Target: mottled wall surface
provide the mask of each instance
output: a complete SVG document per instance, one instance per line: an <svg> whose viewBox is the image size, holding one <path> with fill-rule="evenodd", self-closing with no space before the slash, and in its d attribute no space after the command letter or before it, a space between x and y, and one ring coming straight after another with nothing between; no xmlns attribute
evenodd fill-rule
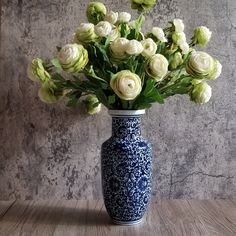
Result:
<svg viewBox="0 0 236 236"><path fill-rule="evenodd" d="M2 0L1 23L1 60L0 93L0 199L20 198L24 199L55 198L70 199L91 198L101 198L100 167L100 144L110 136L111 129L110 125L111 119L107 114L106 108L99 116L90 117L83 115L79 109L68 109L62 104L51 106L41 103L37 96L38 86L26 78L26 66L32 58L37 56L48 58L55 54L55 45L62 45L70 40L73 32L81 21L85 20L84 12L88 1L76 0L17 0ZM175 97L168 100L164 106L156 105L148 111L143 120L143 135L152 142L154 154L154 174L153 195L163 198L226 198L236 196L236 89L236 76L235 72L236 60L236 0L159 0L159 3L147 17L146 27L150 29L152 24L156 26L164 26L168 20L177 17L183 18L186 24L186 32L190 34L192 28L198 25L208 25L213 32L212 42L207 49L212 55L217 57L223 64L223 73L220 79L213 84L213 96L211 101L204 106L198 106L190 102L187 97ZM107 7L117 10L128 10L130 1L120 0L116 1L106 0Z"/></svg>

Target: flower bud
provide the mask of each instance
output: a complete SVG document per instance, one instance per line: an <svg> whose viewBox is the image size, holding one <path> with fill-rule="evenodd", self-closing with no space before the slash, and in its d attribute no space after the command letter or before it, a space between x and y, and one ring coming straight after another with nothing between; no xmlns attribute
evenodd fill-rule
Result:
<svg viewBox="0 0 236 236"><path fill-rule="evenodd" d="M126 51L127 54L132 55L140 55L138 54L142 53L143 49L144 49L142 45L139 41L132 39L134 40L130 40L127 44Z"/></svg>
<svg viewBox="0 0 236 236"><path fill-rule="evenodd" d="M146 39L141 42L143 47L142 55L146 58L153 56L156 52L157 50L157 46L155 42L150 38L148 38Z"/></svg>
<svg viewBox="0 0 236 236"><path fill-rule="evenodd" d="M85 102L86 107L88 114L93 115L99 113L101 109L101 102L100 104L98 98L94 95L88 95L85 100L84 102Z"/></svg>
<svg viewBox="0 0 236 236"><path fill-rule="evenodd" d="M212 94L212 90L210 86L205 82L201 82L203 83L199 83L195 85L190 95L192 101L196 102L194 103L202 104L207 103L210 99Z"/></svg>
<svg viewBox="0 0 236 236"><path fill-rule="evenodd" d="M119 23L128 23L131 19L131 14L127 12L120 12L118 16L118 19Z"/></svg>
<svg viewBox="0 0 236 236"><path fill-rule="evenodd" d="M77 43L85 44L91 42L96 41L97 37L98 38L94 31L94 25L91 23L81 23L79 27L75 33L75 36L74 41Z"/></svg>
<svg viewBox="0 0 236 236"><path fill-rule="evenodd" d="M176 33L176 32L172 34L172 38L173 42L179 46L184 43L186 42L186 36L184 32L178 33Z"/></svg>
<svg viewBox="0 0 236 236"><path fill-rule="evenodd" d="M86 49L81 45L77 44L67 44L61 49L58 55L58 58L60 63L62 67L65 71L73 73L81 71L87 64L88 62L88 53Z"/></svg>
<svg viewBox="0 0 236 236"><path fill-rule="evenodd" d="M86 12L87 18L90 23L96 24L100 21L104 20L104 18L106 14L107 11L105 5L103 3L97 2L91 2L90 4L89 2Z"/></svg>
<svg viewBox="0 0 236 236"><path fill-rule="evenodd" d="M110 47L111 57L117 61L120 61L126 58L127 58L127 56L126 51L129 40L125 38L117 38L115 41L110 44Z"/></svg>
<svg viewBox="0 0 236 236"><path fill-rule="evenodd" d="M105 37L109 35L111 33L112 29L112 25L107 21L100 21L95 27L95 32L97 36L101 37Z"/></svg>
<svg viewBox="0 0 236 236"><path fill-rule="evenodd" d="M111 11L106 15L104 20L109 22L110 23L114 25L117 23L118 19L118 14L119 16L118 12L115 12Z"/></svg>
<svg viewBox="0 0 236 236"><path fill-rule="evenodd" d="M217 60L215 58L214 63L214 68L210 74L209 73L208 79L213 80L217 79L221 74L222 72L222 67L221 63Z"/></svg>
<svg viewBox="0 0 236 236"><path fill-rule="evenodd" d="M152 33L156 38L162 42L167 42L167 40L164 33L163 29L158 27L153 27L152 29Z"/></svg>
<svg viewBox="0 0 236 236"><path fill-rule="evenodd" d="M156 54L150 58L147 62L146 67L147 73L157 81L159 81L163 79L164 77L168 72L168 62L166 58L162 55L160 54Z"/></svg>
<svg viewBox="0 0 236 236"><path fill-rule="evenodd" d="M50 74L46 71L43 65L43 63L42 59L38 58L34 59L33 59L31 63L28 65L27 72L28 78L35 82L39 82L43 83L51 78Z"/></svg>
<svg viewBox="0 0 236 236"><path fill-rule="evenodd" d="M175 30L176 33L182 33L183 32L185 27L183 21L180 19L175 19L174 18L173 23Z"/></svg>
<svg viewBox="0 0 236 236"><path fill-rule="evenodd" d="M41 88L39 89L38 94L39 97L42 102L47 103L49 104L58 102L60 100L64 97L64 95L63 91L58 91L58 90L55 84L51 81L46 81L48 82L43 83Z"/></svg>
<svg viewBox="0 0 236 236"><path fill-rule="evenodd" d="M170 63L170 69L173 70L174 70L181 65L182 65L183 61L182 54L180 52L176 52L173 56L173 58Z"/></svg>
<svg viewBox="0 0 236 236"><path fill-rule="evenodd" d="M142 89L141 81L140 77L136 74L135 74L128 70L124 70L119 72L113 76L110 82L110 85L111 87L118 97L124 100L132 100L136 98L140 93Z"/></svg>
<svg viewBox="0 0 236 236"><path fill-rule="evenodd" d="M190 48L189 47L188 43L186 42L182 43L179 45L179 46L182 51L182 54L186 55L185 54L189 53Z"/></svg>
<svg viewBox="0 0 236 236"><path fill-rule="evenodd" d="M212 33L208 28L204 26L199 26L201 27L197 27L194 31L194 35L193 40L194 43L200 45L198 46L203 47L207 45L211 38Z"/></svg>
<svg viewBox="0 0 236 236"><path fill-rule="evenodd" d="M131 5L132 9L137 9L139 11L148 11L156 4L156 0L131 0Z"/></svg>

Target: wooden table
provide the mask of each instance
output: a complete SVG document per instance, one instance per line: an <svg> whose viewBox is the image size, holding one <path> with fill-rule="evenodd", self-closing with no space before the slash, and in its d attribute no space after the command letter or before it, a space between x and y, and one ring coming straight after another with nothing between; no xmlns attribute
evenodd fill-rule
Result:
<svg viewBox="0 0 236 236"><path fill-rule="evenodd" d="M99 236L114 236L118 235L123 236L167 236L171 235L176 236L182 235L189 236L195 235L220 236L236 236L236 200L163 200L153 201L149 207L149 209L143 220L139 225L133 226L120 226L112 224L106 212L102 201L55 201L24 201L0 202L0 236L6 236L10 235L19 236L52 236L70 236L74 235Z"/></svg>

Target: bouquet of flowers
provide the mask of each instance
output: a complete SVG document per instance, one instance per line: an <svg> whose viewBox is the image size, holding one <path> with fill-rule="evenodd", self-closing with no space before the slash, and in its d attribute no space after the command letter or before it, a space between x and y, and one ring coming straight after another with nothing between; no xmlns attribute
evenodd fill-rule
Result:
<svg viewBox="0 0 236 236"><path fill-rule="evenodd" d="M88 23L81 23L75 32L73 41L62 47L57 47L58 52L56 57L49 61L38 58L34 59L28 67L28 78L41 84L38 94L40 99L46 103L55 103L66 97L68 106L76 106L81 100L86 104L89 115L99 112L102 104L109 109L126 110L133 110L150 108L156 102L163 104L165 99L176 94L187 94L193 102L200 104L208 102L212 93L211 87L207 84L206 80L214 80L220 76L222 67L220 62L205 52L193 49L194 46L205 47L208 43L212 34L206 26L200 26L195 29L190 44L186 39L183 21L177 18L169 22L166 28L153 27L150 32L143 33L141 29L145 19L145 13L156 4L156 0L131 0L131 7L138 10L140 16L131 22L131 13L108 11L104 3L96 2L89 3L86 12Z"/></svg>

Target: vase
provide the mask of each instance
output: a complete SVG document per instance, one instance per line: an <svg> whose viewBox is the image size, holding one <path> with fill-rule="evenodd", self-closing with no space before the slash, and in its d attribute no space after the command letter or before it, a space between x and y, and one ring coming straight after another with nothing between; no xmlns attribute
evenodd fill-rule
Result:
<svg viewBox="0 0 236 236"><path fill-rule="evenodd" d="M147 209L151 193L152 171L152 153L150 143L141 136L141 117L145 112L145 110L108 110L112 118L112 136L102 144L101 155L102 186L104 202L106 209L113 222L117 224L128 225L140 223Z"/></svg>

